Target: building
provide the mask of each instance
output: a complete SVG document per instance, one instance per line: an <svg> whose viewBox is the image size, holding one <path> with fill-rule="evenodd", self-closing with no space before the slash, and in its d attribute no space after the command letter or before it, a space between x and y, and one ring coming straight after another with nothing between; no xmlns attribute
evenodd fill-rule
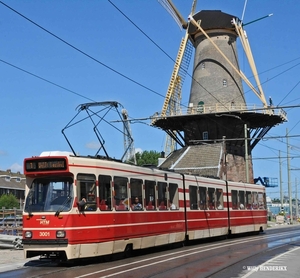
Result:
<svg viewBox="0 0 300 278"><path fill-rule="evenodd" d="M19 172L15 173L11 172L11 170L8 170L4 171L0 170L0 197L4 194L13 194L19 201L20 207L19 207L21 210L25 197L25 176Z"/></svg>

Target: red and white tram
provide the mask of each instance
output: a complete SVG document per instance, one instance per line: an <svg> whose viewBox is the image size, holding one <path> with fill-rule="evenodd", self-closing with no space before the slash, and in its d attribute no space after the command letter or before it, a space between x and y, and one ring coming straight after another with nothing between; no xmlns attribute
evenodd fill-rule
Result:
<svg viewBox="0 0 300 278"><path fill-rule="evenodd" d="M40 255L66 260L106 255L134 249L139 249L191 240L238 233L263 231L267 226L267 214L265 198L265 188L259 185L231 182L159 170L154 167L139 167L111 160L88 157L80 157L61 152L44 153L40 156L24 159L24 170L26 177L26 199L23 218L23 245L26 258ZM140 199L141 209L137 210L132 206L135 198Z"/></svg>

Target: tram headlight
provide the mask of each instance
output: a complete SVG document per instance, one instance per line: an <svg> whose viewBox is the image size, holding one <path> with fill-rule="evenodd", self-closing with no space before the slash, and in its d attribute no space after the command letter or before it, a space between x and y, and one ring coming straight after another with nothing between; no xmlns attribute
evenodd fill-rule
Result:
<svg viewBox="0 0 300 278"><path fill-rule="evenodd" d="M57 230L59 231L56 231L56 237L59 238L64 238L66 235L65 231L61 230Z"/></svg>
<svg viewBox="0 0 300 278"><path fill-rule="evenodd" d="M26 239L27 238L32 238L32 232L30 231L26 231L24 235Z"/></svg>

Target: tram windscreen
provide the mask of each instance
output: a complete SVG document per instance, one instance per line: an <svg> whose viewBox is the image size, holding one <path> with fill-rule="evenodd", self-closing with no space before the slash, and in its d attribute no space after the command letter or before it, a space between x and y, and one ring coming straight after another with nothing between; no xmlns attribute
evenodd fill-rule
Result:
<svg viewBox="0 0 300 278"><path fill-rule="evenodd" d="M68 178L64 177L60 178L38 178L34 180L26 197L24 211L29 213L38 212L46 212L69 211L72 206L74 198L73 189L73 182L72 178Z"/></svg>

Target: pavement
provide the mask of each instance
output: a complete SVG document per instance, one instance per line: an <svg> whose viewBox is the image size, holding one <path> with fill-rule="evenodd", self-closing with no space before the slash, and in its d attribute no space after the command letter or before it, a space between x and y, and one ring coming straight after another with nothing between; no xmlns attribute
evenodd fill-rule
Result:
<svg viewBox="0 0 300 278"><path fill-rule="evenodd" d="M9 271L10 270L14 270L20 268L21 268L29 261L33 259L31 258L29 259L25 259L23 250L11 249L0 249L0 273L3 272Z"/></svg>
<svg viewBox="0 0 300 278"><path fill-rule="evenodd" d="M268 221L267 224L267 229L271 228L275 228L286 227L290 225L290 224L286 222L282 224L279 224L274 221ZM298 225L300 225L300 222L298 222L294 221L293 224L293 226Z"/></svg>

